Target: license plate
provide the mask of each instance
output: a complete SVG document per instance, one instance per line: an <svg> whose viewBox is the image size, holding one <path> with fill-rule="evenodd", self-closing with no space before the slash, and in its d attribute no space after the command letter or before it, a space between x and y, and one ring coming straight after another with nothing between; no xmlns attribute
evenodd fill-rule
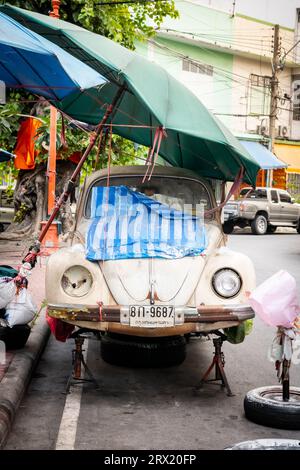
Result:
<svg viewBox="0 0 300 470"><path fill-rule="evenodd" d="M175 322L175 308L172 306L159 305L139 306L134 305L129 307L129 325L135 327L157 328L158 327L170 327L174 326Z"/></svg>

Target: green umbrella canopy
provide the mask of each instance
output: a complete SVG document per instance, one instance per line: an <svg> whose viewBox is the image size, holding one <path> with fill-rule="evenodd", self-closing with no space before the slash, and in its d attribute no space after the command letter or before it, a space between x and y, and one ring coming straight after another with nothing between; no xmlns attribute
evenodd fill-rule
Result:
<svg viewBox="0 0 300 470"><path fill-rule="evenodd" d="M99 123L105 111L105 105L111 103L121 85L125 85L125 90L112 118L113 132L135 142L148 146L152 145L156 126L162 126L166 131L167 136L162 140L159 154L172 165L190 169L205 177L233 181L242 165L245 171L244 180L255 186L257 172L260 168L247 151L222 123L208 111L198 98L183 85L168 74L166 70L139 55L100 35L88 31L70 23L8 5L0 6L2 11L25 26L53 42L103 75L110 82L98 89L94 89L88 93L84 92L71 99L65 99L58 107L67 114L77 120L93 124Z"/></svg>

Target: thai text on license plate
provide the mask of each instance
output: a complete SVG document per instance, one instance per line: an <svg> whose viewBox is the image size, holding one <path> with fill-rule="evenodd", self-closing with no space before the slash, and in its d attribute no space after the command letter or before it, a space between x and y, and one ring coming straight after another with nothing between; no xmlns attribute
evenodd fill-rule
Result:
<svg viewBox="0 0 300 470"><path fill-rule="evenodd" d="M147 327L151 328L160 327L169 327L174 326L175 322L175 309L173 306L159 305L152 305L146 306L134 305L129 307L129 322L130 326L139 327Z"/></svg>

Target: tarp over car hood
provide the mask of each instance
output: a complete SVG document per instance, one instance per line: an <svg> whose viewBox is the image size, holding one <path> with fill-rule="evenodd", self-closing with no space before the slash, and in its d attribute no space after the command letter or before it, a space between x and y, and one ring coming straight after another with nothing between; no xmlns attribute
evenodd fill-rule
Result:
<svg viewBox="0 0 300 470"><path fill-rule="evenodd" d="M86 258L92 261L99 260L111 260L141 258L156 258L175 259L193 255L200 255L207 246L204 222L204 211L201 217L197 217L185 212L176 210L141 193L122 185L106 187L97 186L92 189L91 210L91 223L86 238Z"/></svg>

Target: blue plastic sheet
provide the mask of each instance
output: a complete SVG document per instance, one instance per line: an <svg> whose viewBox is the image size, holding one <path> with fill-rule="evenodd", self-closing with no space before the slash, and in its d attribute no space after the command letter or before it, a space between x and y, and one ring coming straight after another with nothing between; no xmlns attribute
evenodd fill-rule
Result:
<svg viewBox="0 0 300 470"><path fill-rule="evenodd" d="M198 217L174 209L140 193L132 190L125 186L113 186L109 187L96 187L92 188L91 209L91 223L86 238L86 258L90 260L109 260L139 258L160 258L173 259L191 256L200 255L206 247L206 235L203 217Z"/></svg>

